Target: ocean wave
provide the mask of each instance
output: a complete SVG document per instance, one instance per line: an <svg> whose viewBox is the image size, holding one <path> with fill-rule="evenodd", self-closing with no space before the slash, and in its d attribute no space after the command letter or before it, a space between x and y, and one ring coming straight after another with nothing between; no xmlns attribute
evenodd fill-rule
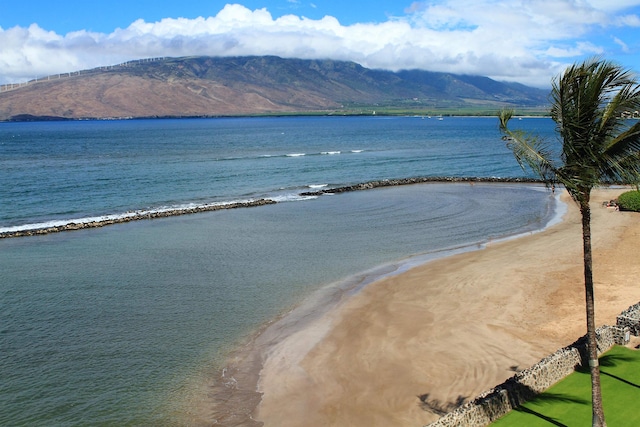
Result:
<svg viewBox="0 0 640 427"><path fill-rule="evenodd" d="M354 149L352 150L343 151L341 150L331 150L307 153L301 152L296 152L281 154L263 154L252 156L225 157L216 159L216 161L222 162L231 161L253 159L269 159L286 158L295 157L316 156L337 155L358 154L366 151L362 149Z"/></svg>
<svg viewBox="0 0 640 427"><path fill-rule="evenodd" d="M294 202L299 201L312 200L318 198L318 196L312 195L302 195L295 193L291 193L289 194L285 194L274 196L268 199L278 203L287 202Z"/></svg>

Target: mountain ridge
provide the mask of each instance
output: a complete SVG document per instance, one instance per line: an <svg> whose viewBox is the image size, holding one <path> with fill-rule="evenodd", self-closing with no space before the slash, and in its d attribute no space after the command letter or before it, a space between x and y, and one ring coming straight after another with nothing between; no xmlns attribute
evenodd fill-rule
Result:
<svg viewBox="0 0 640 427"><path fill-rule="evenodd" d="M450 74L418 70L391 71L368 69L354 62L329 60L286 59L272 56L218 57L200 57L160 58L132 61L114 66L104 67L47 77L12 90L0 91L0 120L83 119L167 117L204 117L273 114L352 114L369 109L413 111L436 111L440 108L465 108L481 106L497 108L504 106L543 109L547 102L547 91L514 83L498 82L487 77Z"/></svg>

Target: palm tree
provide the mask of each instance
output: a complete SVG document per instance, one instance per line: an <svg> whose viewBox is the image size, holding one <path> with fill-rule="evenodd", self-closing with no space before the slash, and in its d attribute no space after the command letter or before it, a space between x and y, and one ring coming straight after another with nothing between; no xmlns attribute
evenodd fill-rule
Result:
<svg viewBox="0 0 640 427"><path fill-rule="evenodd" d="M590 194L594 187L613 182L640 183L640 122L624 120L624 114L637 110L640 103L640 86L632 73L609 61L593 58L569 67L562 75L553 80L551 94L551 117L556 123L562 146L561 153L552 153L544 140L520 131L510 131L507 126L514 110L504 110L500 112L500 129L520 166L528 166L549 186L562 183L579 208L582 218L582 227L588 352L592 389L593 426L606 426L602 404L596 337L590 220Z"/></svg>

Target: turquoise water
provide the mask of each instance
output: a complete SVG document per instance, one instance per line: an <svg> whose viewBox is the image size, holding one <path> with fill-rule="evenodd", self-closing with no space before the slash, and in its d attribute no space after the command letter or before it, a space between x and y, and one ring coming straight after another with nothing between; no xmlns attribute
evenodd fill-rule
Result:
<svg viewBox="0 0 640 427"><path fill-rule="evenodd" d="M269 196L289 201L262 207L203 213L43 236L0 240L0 425L188 425L192 403L200 398L197 385L212 381L226 354L259 327L295 305L319 288L386 264L397 265L417 255L468 245L540 228L553 214L554 198L537 186L497 184L424 184L304 199L295 196L299 190L318 185L340 185L375 179L444 174L466 176L516 176L523 175L499 139L494 119L427 119L290 118L284 119L248 119L0 124L1 193L0 228L178 205ZM530 125L552 130L551 122L533 118Z"/></svg>

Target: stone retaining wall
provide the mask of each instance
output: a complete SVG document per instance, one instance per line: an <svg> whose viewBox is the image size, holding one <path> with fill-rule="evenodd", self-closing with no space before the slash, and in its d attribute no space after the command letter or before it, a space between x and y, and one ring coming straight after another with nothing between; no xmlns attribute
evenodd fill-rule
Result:
<svg viewBox="0 0 640 427"><path fill-rule="evenodd" d="M632 335L636 336L640 336L640 303L637 303L621 313L617 318L617 326L622 327L628 327Z"/></svg>
<svg viewBox="0 0 640 427"><path fill-rule="evenodd" d="M517 373L503 383L483 393L471 401L458 408L425 427L485 427L556 383L570 374L578 367L588 365L587 340L585 336L570 345L561 349L529 368ZM607 351L615 344L623 345L629 342L629 329L626 325L622 326L605 326L597 328L598 355ZM640 302L637 306L640 314Z"/></svg>

